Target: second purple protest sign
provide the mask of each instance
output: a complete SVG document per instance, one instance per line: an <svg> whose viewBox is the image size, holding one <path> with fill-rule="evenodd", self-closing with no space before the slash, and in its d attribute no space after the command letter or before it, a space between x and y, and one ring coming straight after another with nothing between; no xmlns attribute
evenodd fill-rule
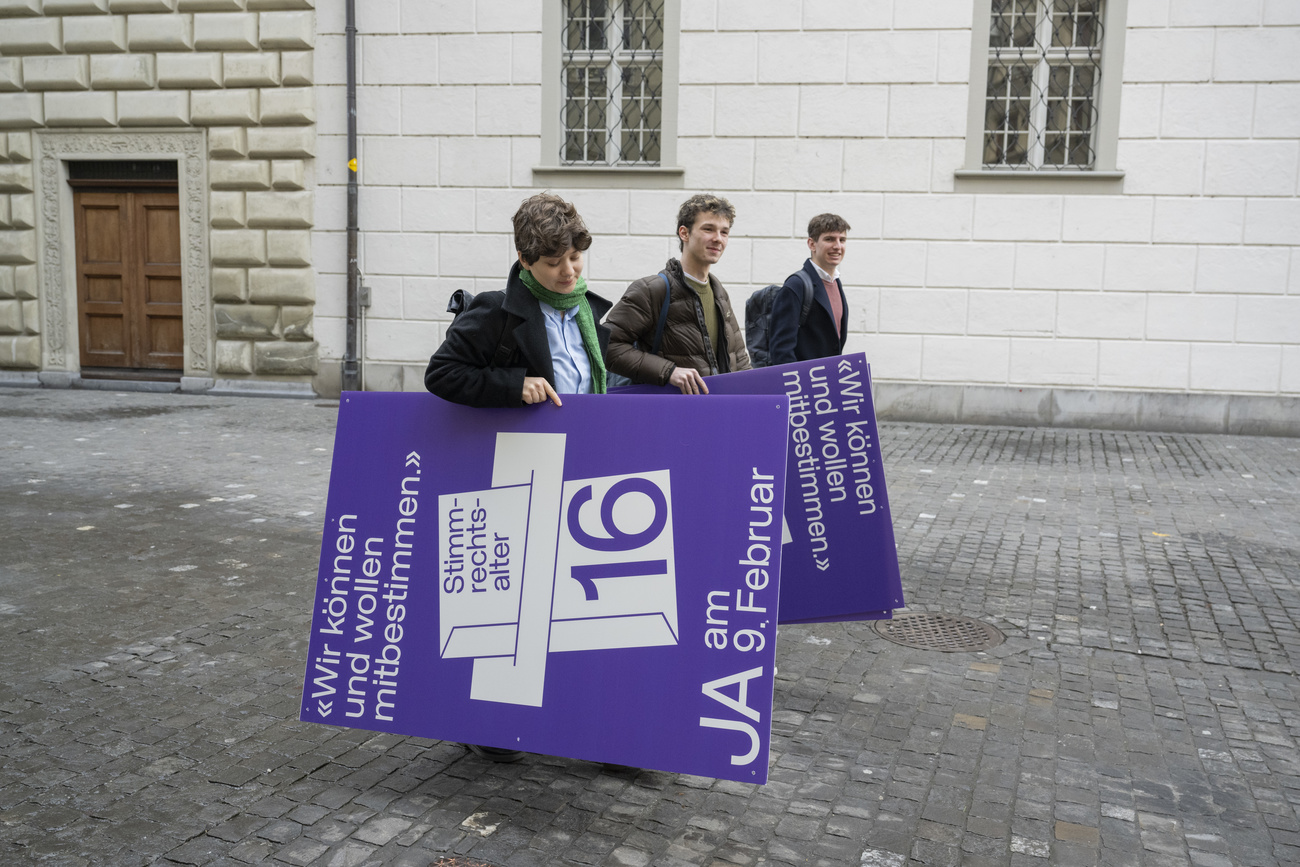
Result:
<svg viewBox="0 0 1300 867"><path fill-rule="evenodd" d="M768 395L688 402L670 397L564 396L564 405L508 410L469 409L420 394L346 393L341 402L301 714L302 720L761 783L767 779L786 461L787 398ZM727 449L704 447L725 430Z"/></svg>
<svg viewBox="0 0 1300 867"><path fill-rule="evenodd" d="M780 623L882 619L904 605L901 581L870 384L870 369L864 354L858 353L732 373L706 379L712 395L785 394L791 401L785 514L789 535L783 548Z"/></svg>
<svg viewBox="0 0 1300 867"><path fill-rule="evenodd" d="M788 531L782 553L780 623L883 619L904 605L901 581L870 384L870 369L864 354L858 353L706 377L710 395L786 395L790 400L785 512ZM630 386L615 392L644 395L678 393L669 387Z"/></svg>

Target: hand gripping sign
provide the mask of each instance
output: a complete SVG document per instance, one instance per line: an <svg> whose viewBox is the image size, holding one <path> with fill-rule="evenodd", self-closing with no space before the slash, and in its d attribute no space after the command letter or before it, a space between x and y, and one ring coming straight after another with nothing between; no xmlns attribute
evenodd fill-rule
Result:
<svg viewBox="0 0 1300 867"><path fill-rule="evenodd" d="M341 405L302 709L305 720L756 782L766 781L779 575L788 399L775 395L694 401L661 397L566 396L564 407L540 406L517 410L472 410L418 394L346 394Z"/></svg>

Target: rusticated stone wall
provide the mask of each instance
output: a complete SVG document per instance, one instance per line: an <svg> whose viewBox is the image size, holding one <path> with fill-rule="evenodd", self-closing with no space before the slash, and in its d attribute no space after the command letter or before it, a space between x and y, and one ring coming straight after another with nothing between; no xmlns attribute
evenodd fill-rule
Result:
<svg viewBox="0 0 1300 867"><path fill-rule="evenodd" d="M39 317L36 273L35 208L31 138L27 133L0 134L0 367L35 369L40 363Z"/></svg>
<svg viewBox="0 0 1300 867"><path fill-rule="evenodd" d="M49 298L67 278L58 256L48 262L38 249L37 229L51 235L48 209L58 207L54 192L34 195L42 185L34 170L41 132L78 132L78 140L160 131L205 130L207 238L201 279L186 276L190 289L205 285L200 299L187 290L186 371L189 375L223 379L308 377L319 367L313 328L315 288L311 251L316 138L313 57L315 38L314 0L0 0L0 367L22 369L76 369L75 310L66 309L75 294ZM64 238L70 214L60 213L52 225ZM135 155L129 145L120 155Z"/></svg>

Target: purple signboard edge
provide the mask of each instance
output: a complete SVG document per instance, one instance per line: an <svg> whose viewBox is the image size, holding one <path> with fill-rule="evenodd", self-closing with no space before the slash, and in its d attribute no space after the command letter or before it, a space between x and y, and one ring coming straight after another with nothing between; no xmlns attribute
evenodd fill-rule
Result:
<svg viewBox="0 0 1300 867"><path fill-rule="evenodd" d="M842 614L829 618L811 618L795 620L780 619L780 624L787 625L844 622L854 622L892 619L894 613L893 609L878 611L870 611Z"/></svg>

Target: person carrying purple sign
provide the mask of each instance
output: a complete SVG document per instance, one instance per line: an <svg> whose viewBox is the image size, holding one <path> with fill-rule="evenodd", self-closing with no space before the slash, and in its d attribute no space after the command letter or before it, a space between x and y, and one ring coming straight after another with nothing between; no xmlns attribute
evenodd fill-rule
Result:
<svg viewBox="0 0 1300 867"><path fill-rule="evenodd" d="M550 401L561 407L560 394L606 393L605 351L610 331L599 322L611 307L610 302L589 291L582 276L584 253L593 241L575 207L554 194L542 193L526 199L512 218L518 259L512 266L505 290L481 293L457 316L426 369L425 384L429 391L445 400L476 407L513 407ZM516 750L467 743L469 750L494 761L516 761L525 754Z"/></svg>
<svg viewBox="0 0 1300 867"><path fill-rule="evenodd" d="M724 197L697 193L681 205L676 224L682 258L669 260L662 272L633 282L607 317L611 332L608 357L610 369L637 384L672 385L685 394L708 394L703 376L751 369L744 338L724 287L710 269L724 253L735 214L734 208Z"/></svg>
<svg viewBox="0 0 1300 867"><path fill-rule="evenodd" d="M789 276L772 302L768 341L769 365L776 365L841 355L846 342L849 320L847 304L839 274L839 266L844 256L850 227L845 219L835 214L823 213L812 218L808 225L808 246L810 253L801 270Z"/></svg>
<svg viewBox="0 0 1300 867"><path fill-rule="evenodd" d="M425 383L429 391L445 400L476 407L511 407L550 401L561 407L560 393L605 393L607 376L604 358L611 331L600 323L612 304L589 290L582 275L585 253L593 240L575 206L552 194L542 193L526 199L512 218L518 260L512 265L505 290L480 293L455 320L426 368Z"/></svg>

